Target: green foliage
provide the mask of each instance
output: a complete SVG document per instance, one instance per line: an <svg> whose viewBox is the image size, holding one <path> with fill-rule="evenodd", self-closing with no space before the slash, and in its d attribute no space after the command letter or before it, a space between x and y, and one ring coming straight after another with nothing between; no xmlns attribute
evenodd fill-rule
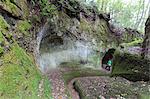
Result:
<svg viewBox="0 0 150 99"><path fill-rule="evenodd" d="M43 16L47 16L52 17L56 12L56 7L47 0L41 0L39 1L41 8L41 13Z"/></svg>
<svg viewBox="0 0 150 99"><path fill-rule="evenodd" d="M42 16L46 16L46 17L50 18L54 15L57 14L57 9L55 5L51 3L47 0L31 0L31 2L33 5L33 6L38 4L39 7L40 5L40 13Z"/></svg>
<svg viewBox="0 0 150 99"><path fill-rule="evenodd" d="M132 28L137 29L142 32L144 32L144 27L146 19L148 16L148 7L150 7L150 3L149 3L150 1L146 0L133 0L135 1L131 0L95 0L97 4L100 11L100 12L109 13L110 13L113 24L115 24L122 27L122 26L124 27L128 27Z"/></svg>

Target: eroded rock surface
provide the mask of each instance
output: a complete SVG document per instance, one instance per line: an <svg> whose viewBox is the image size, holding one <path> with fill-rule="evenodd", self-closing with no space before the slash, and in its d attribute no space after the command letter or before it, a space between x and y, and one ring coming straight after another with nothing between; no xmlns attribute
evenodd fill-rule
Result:
<svg viewBox="0 0 150 99"><path fill-rule="evenodd" d="M118 99L122 98L135 99L139 99L141 94L144 92L149 93L148 83L143 82L139 82L133 83L123 78L119 77L115 78L106 77L100 76L102 77L88 77L80 78L77 80L76 80L74 85L79 94L81 99L96 99L107 98Z"/></svg>

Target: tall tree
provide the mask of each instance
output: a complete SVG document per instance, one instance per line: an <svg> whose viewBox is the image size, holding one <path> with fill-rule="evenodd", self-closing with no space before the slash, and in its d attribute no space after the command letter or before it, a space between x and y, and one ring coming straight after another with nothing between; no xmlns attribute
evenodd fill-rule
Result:
<svg viewBox="0 0 150 99"><path fill-rule="evenodd" d="M144 12L145 6L145 0L143 0L142 6L142 10L141 15L136 25L136 30L138 28L141 22L143 17L144 17L144 14L145 10Z"/></svg>
<svg viewBox="0 0 150 99"><path fill-rule="evenodd" d="M144 58L149 58L150 60L150 14L145 24L145 36L143 44L143 50L144 48L142 55Z"/></svg>
<svg viewBox="0 0 150 99"><path fill-rule="evenodd" d="M96 0L98 6L100 11L102 12L109 13L111 14L112 22L118 25L119 26L128 27L140 30L143 30L145 21L146 21L146 19L148 12L148 7L150 7L150 0L149 1L148 3L148 0Z"/></svg>
<svg viewBox="0 0 150 99"><path fill-rule="evenodd" d="M149 13L150 5L150 0L149 0L146 6L145 6L143 18L142 19L139 27L142 27L143 24L144 26L145 20L147 17L148 11Z"/></svg>

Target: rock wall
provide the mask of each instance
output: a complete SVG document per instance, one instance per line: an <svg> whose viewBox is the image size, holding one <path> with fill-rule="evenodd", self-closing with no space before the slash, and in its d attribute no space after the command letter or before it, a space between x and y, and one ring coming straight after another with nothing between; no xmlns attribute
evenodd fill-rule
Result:
<svg viewBox="0 0 150 99"><path fill-rule="evenodd" d="M133 39L137 37L136 34L140 34L136 31L132 31L131 29L126 29L120 30L112 26L109 22L110 18L110 14L105 14L99 13L98 9L94 6L89 6L82 2L78 0L51 0L41 4L40 1L34 1L36 4L32 5L30 0L26 1L27 0L14 0L16 1L8 0L0 1L1 22L2 32L2 36L5 36L5 41L2 40L1 53L5 52L5 48L8 51L13 41L12 39L15 39L19 45L27 51L35 55L35 58L40 68L42 68L45 66L49 66L49 64L54 65L58 65L63 62L74 61L84 61L84 63L88 63L92 64L96 66L100 66L100 61L102 57L104 52L108 49L113 47L117 47L120 43L132 41ZM45 11L47 6L50 10ZM44 5L45 9L43 7ZM29 10L30 7L30 12Z"/></svg>
<svg viewBox="0 0 150 99"><path fill-rule="evenodd" d="M4 40L9 42L13 39L15 39L21 47L27 50L31 50L30 51L33 49L30 49L30 43L32 40L32 36L30 32L31 26L30 20L28 20L29 16L29 7L26 0L14 0L16 1L8 0L4 0L0 1L0 15L1 21L0 26L1 24L0 30L3 35L4 37L5 35L6 40ZM5 46L3 47L7 47L10 45L1 44Z"/></svg>
<svg viewBox="0 0 150 99"><path fill-rule="evenodd" d="M16 19L24 19L28 17L29 13L29 9L27 3L27 1L25 0L1 0L0 2L0 6L1 10L0 10L2 14L7 14L7 16L10 16Z"/></svg>
<svg viewBox="0 0 150 99"><path fill-rule="evenodd" d="M49 67L54 67L59 65L63 62L74 61L86 61L83 63L90 63L90 65L100 66L100 61L105 51L110 48L119 46L119 44L134 41L134 38L140 38L141 36L139 32L135 30L129 29L123 29L114 27L113 25L109 23L110 18L110 14L103 14L99 12L96 6L89 6L87 5L83 2L76 0L64 0L66 1L58 0L50 0L49 4L55 6L51 9L55 9L55 14L48 19L45 24L42 28L37 35L37 40L36 38L37 46L35 50L35 54L38 63L41 68ZM39 14L40 10L38 10L39 12L35 12ZM37 11L36 9L32 12ZM35 8L37 9L37 5Z"/></svg>
<svg viewBox="0 0 150 99"><path fill-rule="evenodd" d="M26 0L1 0L0 3L0 80L0 97L3 99L8 99L12 98L14 99L19 98L23 98L22 97L31 99L32 98L44 98L42 99L48 98L52 98L50 94L46 94L47 92L50 93L50 86L48 81L40 72L37 68L31 53L27 53L27 51L31 51L34 49L30 49L29 45L31 45L31 41L33 41L32 37L33 37L30 31L31 27L31 24L29 20L28 21L29 15L29 8ZM43 84L45 88L47 87L48 89L42 89L45 90L45 91L41 97L39 94L39 83L41 80L45 82Z"/></svg>
<svg viewBox="0 0 150 99"><path fill-rule="evenodd" d="M92 63L97 66L98 65L100 65L100 62L98 63L100 57L100 53L106 52L103 49L117 46L115 37L109 27L109 15L99 13L96 9L87 7L87 5L85 5L80 2L69 0L61 2L55 0L50 2L55 5L57 9L57 13L52 17L50 21L49 20L38 35L37 39L39 47L35 51L38 55L39 53L38 59L39 63L42 68L45 66L55 67L63 62L76 61L83 61L87 62ZM96 60L93 59L96 58Z"/></svg>

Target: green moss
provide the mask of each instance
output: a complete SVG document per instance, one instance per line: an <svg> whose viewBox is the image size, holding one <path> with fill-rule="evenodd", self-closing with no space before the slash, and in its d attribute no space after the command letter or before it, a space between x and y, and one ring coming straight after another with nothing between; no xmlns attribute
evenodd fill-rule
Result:
<svg viewBox="0 0 150 99"><path fill-rule="evenodd" d="M4 52L4 48L0 46L0 54L2 54ZM2 55L0 55L0 56L1 56Z"/></svg>
<svg viewBox="0 0 150 99"><path fill-rule="evenodd" d="M123 54L118 51L116 51L114 55L113 63L112 67L113 66L112 74L114 75L117 74L132 74L133 73L131 69L129 67L131 66L125 66L128 65L126 64L131 65L127 63L128 64L124 63L127 61L125 59L121 59L120 55L121 57L122 55Z"/></svg>
<svg viewBox="0 0 150 99"><path fill-rule="evenodd" d="M90 68L79 68L79 69L64 73L63 76L64 79L66 83L67 83L74 78L81 77L94 76L105 76L103 75L108 76L110 75L108 74L104 74L106 73L99 71L101 70L97 70Z"/></svg>
<svg viewBox="0 0 150 99"><path fill-rule="evenodd" d="M122 43L121 46L128 47L132 46L136 46L142 43L143 41L143 39L137 39L129 43Z"/></svg>
<svg viewBox="0 0 150 99"><path fill-rule="evenodd" d="M2 32L0 32L0 42L1 46L4 41Z"/></svg>
<svg viewBox="0 0 150 99"><path fill-rule="evenodd" d="M90 23L85 19L81 19L80 24L80 28L83 32L84 31L88 33L92 33L93 28L91 24L92 23Z"/></svg>
<svg viewBox="0 0 150 99"><path fill-rule="evenodd" d="M0 15L0 57L4 51L4 44L5 46L7 42L5 41L3 35L4 34L7 35L7 33L6 33L10 27L9 24L8 25L4 18ZM2 34L2 33L3 33L3 34Z"/></svg>
<svg viewBox="0 0 150 99"><path fill-rule="evenodd" d="M80 24L79 28L80 26L80 30L84 31L84 32L88 34L86 35L90 35L88 36L94 38L98 41L95 41L100 44L102 42L106 45L108 45L109 44L110 46L110 42L107 41L109 41L108 38L111 39L109 36L110 36L110 32L108 28L107 23L105 20L101 19L99 22L95 23L90 22L90 21L83 18L81 18Z"/></svg>
<svg viewBox="0 0 150 99"><path fill-rule="evenodd" d="M18 99L23 98L27 99L31 98L36 99L34 98L39 99L38 94L39 82L41 81L42 77L41 73L40 73L36 67L33 62L33 60L30 56L25 53L25 51L16 44L15 43L12 47L12 50L6 54L5 53L3 57L0 58L3 60L3 64L0 68L0 74L1 72L0 79L0 94L2 98L7 98ZM45 93L44 94L48 95L47 94L49 90ZM50 87L50 86L51 85L47 86ZM44 95L43 99L45 97ZM48 85L47 83L46 86Z"/></svg>
<svg viewBox="0 0 150 99"><path fill-rule="evenodd" d="M142 57L135 54L136 55L132 54L119 51L116 51L114 55L112 69L112 75L115 76L120 76L132 81L148 81L149 79L149 74L150 76L149 69L149 65L148 65L150 62L150 61L146 59L142 59Z"/></svg>
<svg viewBox="0 0 150 99"><path fill-rule="evenodd" d="M4 1L0 1L0 6L4 7L2 8L11 13L12 13L13 17L14 16L20 17L21 15L21 10L14 4L10 2L12 1L8 0L2 0Z"/></svg>
<svg viewBox="0 0 150 99"><path fill-rule="evenodd" d="M28 29L29 30L31 28L31 24L26 20L22 21L19 21L17 25L17 27L19 31L20 32L24 34L25 35L29 35Z"/></svg>
<svg viewBox="0 0 150 99"><path fill-rule="evenodd" d="M0 31L3 32L4 32L10 27L9 24L8 25L4 18L0 15ZM2 37L1 34L0 37Z"/></svg>
<svg viewBox="0 0 150 99"><path fill-rule="evenodd" d="M17 0L13 1L20 7L23 13L23 18L27 18L29 15L29 9L28 5L27 0L19 0L15 1Z"/></svg>

